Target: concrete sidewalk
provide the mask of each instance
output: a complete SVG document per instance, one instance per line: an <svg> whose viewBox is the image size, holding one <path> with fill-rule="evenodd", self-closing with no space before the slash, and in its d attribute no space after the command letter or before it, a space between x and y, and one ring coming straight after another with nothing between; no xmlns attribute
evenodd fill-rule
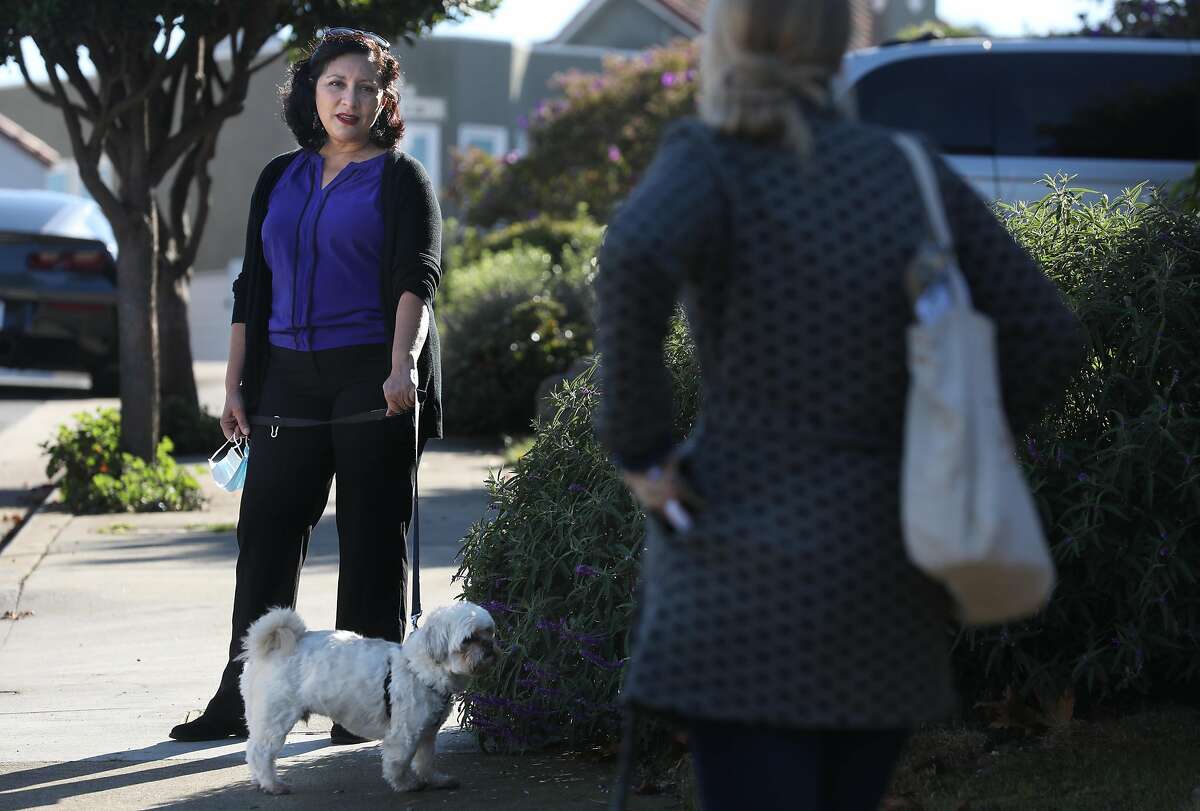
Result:
<svg viewBox="0 0 1200 811"><path fill-rule="evenodd" d="M187 745L166 739L169 727L199 712L215 686L228 643L238 498L208 485L209 509L193 513L71 517L51 503L40 510L0 555L0 615L10 611L21 619L0 621L0 808L325 808L596 809L605 805L612 765L553 755L517 757L482 755L470 733L446 728L440 739L444 770L461 777L464 788L453 792L394 795L382 781L377 744L333 748L328 745L329 720L315 717L290 735L280 767L296 793L282 798L265 797L249 788L242 741ZM421 469L423 596L427 610L454 599L455 552L470 524L486 514L485 478L502 460L487 449L455 442L432 442ZM336 493L316 532L302 577L298 608L311 628L332 627L336 593L337 545L334 518ZM632 808L669 808L670 799L635 797Z"/></svg>

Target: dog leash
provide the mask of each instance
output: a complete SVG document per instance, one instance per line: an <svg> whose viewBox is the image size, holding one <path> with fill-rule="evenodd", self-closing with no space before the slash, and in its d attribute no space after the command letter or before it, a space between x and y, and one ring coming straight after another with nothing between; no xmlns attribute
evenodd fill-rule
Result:
<svg viewBox="0 0 1200 811"><path fill-rule="evenodd" d="M417 629L422 612L419 573L420 569L419 475L420 453L420 405L427 397L427 390L418 389L412 412L414 423L413 511L411 533L412 590L410 615L413 631ZM394 413L389 415L387 409L377 409L343 417L326 420L258 415L248 417L249 424L268 427L272 438L277 437L280 428L305 428L365 423L385 420L406 414Z"/></svg>

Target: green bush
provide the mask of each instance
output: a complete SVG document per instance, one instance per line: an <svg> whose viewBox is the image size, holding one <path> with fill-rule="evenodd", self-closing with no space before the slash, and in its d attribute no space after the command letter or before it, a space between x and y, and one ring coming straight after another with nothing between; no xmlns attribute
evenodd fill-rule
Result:
<svg viewBox="0 0 1200 811"><path fill-rule="evenodd" d="M569 246L581 254L593 255L601 242L603 228L588 216L586 206L581 204L573 219L557 219L543 214L487 232L473 226L464 226L452 220L448 222L447 268L453 269L477 262L487 253L503 252L523 245L538 248L546 252L554 263L562 262L564 249Z"/></svg>
<svg viewBox="0 0 1200 811"><path fill-rule="evenodd" d="M572 361L591 352L594 299L591 282L595 271L594 246L585 244L583 253L569 245L562 248L562 262L555 263L547 251L522 245L501 253L485 253L477 263L450 272L443 283L442 302L437 311L442 338L447 430L455 434L478 435L526 431L534 415L537 388L543 379L566 369Z"/></svg>
<svg viewBox="0 0 1200 811"><path fill-rule="evenodd" d="M536 426L536 442L508 475L487 482L496 519L475 523L464 542L460 571L464 596L492 612L508 651L496 669L480 678L462 704L464 717L486 745L502 748L528 748L564 738L580 748L616 735L618 718L613 704L627 652L626 635L633 608L633 589L638 573L637 551L644 519L592 432L591 421L596 399L594 367L552 394L556 412ZM667 342L668 361L677 385L676 433L685 434L694 411L696 371L685 331L677 324Z"/></svg>
<svg viewBox="0 0 1200 811"><path fill-rule="evenodd" d="M1200 219L1186 208L1158 197L1144 202L1136 190L1118 199L1086 203L1059 178L1044 201L1003 211L1009 229L1035 256L1064 293L1086 329L1091 350L1088 364L1070 385L1065 403L1028 434L1022 452L1059 568L1060 582L1049 609L1029 623L965 635L956 651L961 672L968 683L997 692L1009 684L1048 703L1070 688L1090 700L1133 694L1163 694L1195 681L1200 672L1200 587L1200 547L1195 543L1200 525Z"/></svg>
<svg viewBox="0 0 1200 811"><path fill-rule="evenodd" d="M119 450L120 416L116 410L101 408L94 414L78 414L76 426L60 426L55 439L41 445L49 457L46 472L51 478L62 472L58 485L66 507L74 514L183 511L199 509L203 502L198 482L176 463L171 455L174 445L168 437L159 443L155 462L151 464Z"/></svg>
<svg viewBox="0 0 1200 811"><path fill-rule="evenodd" d="M1083 708L1098 700L1196 689L1200 621L1200 432L1200 218L1174 203L1126 198L1089 203L1060 183L1043 202L1002 212L1007 225L1040 261L1084 323L1090 342L1090 361L1069 387L1065 401L1019 442L1059 569L1060 584L1048 609L1030 622L961 635L948 628L967 702L1011 688L1049 703L1073 687ZM486 742L519 748L559 739L580 747L602 743L615 733L613 709L631 614L642 519L592 435L591 416L597 394L590 379L582 379L560 393L556 417L537 425L534 444L508 477L489 483L496 518L473 527L464 546L461 571L466 598L491 607L512 652L464 703L464 718ZM682 435L694 418L698 369L678 325L667 345L676 388L676 430Z"/></svg>

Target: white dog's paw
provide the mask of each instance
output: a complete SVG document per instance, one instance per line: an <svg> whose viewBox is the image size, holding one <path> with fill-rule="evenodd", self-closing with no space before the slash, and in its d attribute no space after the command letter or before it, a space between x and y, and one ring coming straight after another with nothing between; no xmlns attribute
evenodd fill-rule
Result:
<svg viewBox="0 0 1200 811"><path fill-rule="evenodd" d="M403 793L420 791L425 789L428 784L414 775L409 774L401 778L389 778L388 783L394 791Z"/></svg>
<svg viewBox="0 0 1200 811"><path fill-rule="evenodd" d="M262 783L258 785L259 789L265 793L271 795L285 795L291 793L291 788L286 784L280 781L275 781L268 783Z"/></svg>
<svg viewBox="0 0 1200 811"><path fill-rule="evenodd" d="M458 779L450 775L440 772L434 772L428 776L428 783L431 788L438 789L451 790L460 788L461 784Z"/></svg>

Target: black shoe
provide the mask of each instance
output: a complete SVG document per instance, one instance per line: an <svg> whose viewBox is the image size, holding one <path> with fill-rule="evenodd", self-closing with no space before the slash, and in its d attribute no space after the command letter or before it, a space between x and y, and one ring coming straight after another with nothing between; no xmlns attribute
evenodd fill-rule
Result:
<svg viewBox="0 0 1200 811"><path fill-rule="evenodd" d="M191 721L180 724L171 729L169 737L177 741L192 742L218 740L231 737L244 738L248 737L248 731L244 720L238 719L221 718L211 713L205 713Z"/></svg>
<svg viewBox="0 0 1200 811"><path fill-rule="evenodd" d="M371 739L358 736L350 732L339 724L334 723L331 729L330 737L332 745L351 745L366 742Z"/></svg>

